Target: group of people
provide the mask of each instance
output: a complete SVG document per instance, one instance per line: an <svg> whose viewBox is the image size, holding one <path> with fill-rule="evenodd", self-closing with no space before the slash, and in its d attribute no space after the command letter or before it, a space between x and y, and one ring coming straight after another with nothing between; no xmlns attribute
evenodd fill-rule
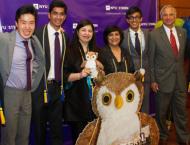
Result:
<svg viewBox="0 0 190 145"><path fill-rule="evenodd" d="M149 114L149 96L151 88L155 93L156 115L156 119L160 132L160 145L166 145L169 134L166 125L167 110L171 108L177 135L177 142L181 145L188 145L190 142L190 138L186 128L187 118L185 107L186 105L186 86L185 75L183 69L184 54L186 42L186 33L184 29L174 26L176 15L176 9L170 5L164 6L160 13L163 23L161 27L151 31L142 29L141 24L143 15L141 10L135 6L129 8L126 13L126 21L129 25L128 29L123 31L117 25L109 25L104 31L103 36L105 44L105 48L100 48L96 45L95 30L92 22L86 19L79 22L74 32L71 42L62 27L67 15L67 6L62 0L54 0L50 3L48 16L49 22L41 28L36 28L37 17L37 13L35 9L32 5L24 5L17 10L15 19L16 23L16 30L10 33L0 33L0 72L2 79L1 93L4 97L4 112L6 119L6 125L1 128L1 145L28 145L29 141L30 124L32 122L34 129L35 145L46 145L46 132L47 122L49 122L50 132L50 138L52 145L63 145L62 120L71 126L73 141L73 145L76 141L78 136L88 122L93 120L95 117L91 107L91 99L88 80L87 79L91 72L90 69L84 67L86 62L86 54L90 51L98 52L98 60L96 60L97 69L107 74L115 72L123 72L132 73L142 68L145 69L145 75L143 81L145 93L141 111Z"/></svg>

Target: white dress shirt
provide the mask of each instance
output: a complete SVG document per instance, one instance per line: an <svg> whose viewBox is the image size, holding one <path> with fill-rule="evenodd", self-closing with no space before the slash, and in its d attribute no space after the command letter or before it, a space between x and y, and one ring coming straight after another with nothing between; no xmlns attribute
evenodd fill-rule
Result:
<svg viewBox="0 0 190 145"><path fill-rule="evenodd" d="M145 41L144 34L140 28L137 32L136 32L130 28L129 29L130 37L133 45L135 48L135 37L136 37L135 33L138 33L138 38L139 36L140 45L143 52L145 49Z"/></svg>
<svg viewBox="0 0 190 145"><path fill-rule="evenodd" d="M170 30L172 30L173 34L175 38L178 50L179 52L179 40L177 34L176 28L174 27L171 29L167 27L168 26L163 25L164 28L166 33L169 40L170 42Z"/></svg>
<svg viewBox="0 0 190 145"><path fill-rule="evenodd" d="M57 31L50 25L50 24L49 22L47 26L48 32L49 43L50 49L50 68L48 76L48 78L46 79L50 80L54 80L55 78L54 62L54 53L55 55L54 50L55 49L54 46L55 36L55 32L60 32L59 33L59 37L61 48L60 46L61 50L60 52L62 53L62 35L60 29Z"/></svg>

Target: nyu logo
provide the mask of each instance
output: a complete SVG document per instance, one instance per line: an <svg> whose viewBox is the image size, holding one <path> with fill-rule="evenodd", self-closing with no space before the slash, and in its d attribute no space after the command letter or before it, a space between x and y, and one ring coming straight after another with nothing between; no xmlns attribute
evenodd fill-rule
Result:
<svg viewBox="0 0 190 145"><path fill-rule="evenodd" d="M119 9L117 8L119 7L115 6L106 5L105 7L106 11L115 10Z"/></svg>
<svg viewBox="0 0 190 145"><path fill-rule="evenodd" d="M44 5L36 4L36 3L32 5L38 10L39 9L48 9L48 5Z"/></svg>
<svg viewBox="0 0 190 145"><path fill-rule="evenodd" d="M117 10L128 10L128 7L126 6L116 6L106 5L105 8L106 11Z"/></svg>
<svg viewBox="0 0 190 145"><path fill-rule="evenodd" d="M73 23L73 29L77 29L76 28L78 24L79 23Z"/></svg>

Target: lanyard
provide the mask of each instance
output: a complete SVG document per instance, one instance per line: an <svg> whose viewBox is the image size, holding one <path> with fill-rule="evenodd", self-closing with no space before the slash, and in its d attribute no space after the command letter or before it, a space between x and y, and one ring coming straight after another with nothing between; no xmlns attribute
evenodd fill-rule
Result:
<svg viewBox="0 0 190 145"><path fill-rule="evenodd" d="M141 38L140 45L140 51L141 49L140 54L140 66L142 69L142 62L143 64L142 55L142 37L139 38ZM131 51L130 37L130 30L128 33L128 40L127 38L128 47L130 55L132 54ZM142 32L142 31L141 30L141 32Z"/></svg>
<svg viewBox="0 0 190 145"><path fill-rule="evenodd" d="M66 46L66 41L64 33L61 33L63 41L63 47L64 47L62 51L64 52L62 52L62 56L61 71L61 87L60 85L61 91L61 98L63 101L64 97L63 99L64 95L63 97L64 93L63 86L63 67L65 58ZM48 93L47 80L47 76L46 67L45 65L44 80L44 87L45 85L44 93L44 103L48 103ZM47 25L45 25L43 29L43 37L42 46L44 53L44 57L45 55L45 31L47 27Z"/></svg>
<svg viewBox="0 0 190 145"><path fill-rule="evenodd" d="M114 66L115 72L118 72L115 60L113 58L112 61ZM125 71L128 72L127 63L125 59L124 60L124 56L123 58L125 65Z"/></svg>

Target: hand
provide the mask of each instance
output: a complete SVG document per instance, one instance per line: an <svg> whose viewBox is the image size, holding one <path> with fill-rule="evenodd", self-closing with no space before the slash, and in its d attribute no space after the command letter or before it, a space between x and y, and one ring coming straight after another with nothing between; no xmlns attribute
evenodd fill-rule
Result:
<svg viewBox="0 0 190 145"><path fill-rule="evenodd" d="M81 65L81 68L84 68L86 64L87 61L83 61Z"/></svg>
<svg viewBox="0 0 190 145"><path fill-rule="evenodd" d="M89 68L84 68L81 72L81 77L83 78L89 75L91 72Z"/></svg>
<svg viewBox="0 0 190 145"><path fill-rule="evenodd" d="M158 84L156 82L152 82L154 83L151 83L151 87L153 91L153 92L157 93L157 92L159 89Z"/></svg>
<svg viewBox="0 0 190 145"><path fill-rule="evenodd" d="M98 70L104 70L104 66L103 65L100 61L96 60L96 66Z"/></svg>

